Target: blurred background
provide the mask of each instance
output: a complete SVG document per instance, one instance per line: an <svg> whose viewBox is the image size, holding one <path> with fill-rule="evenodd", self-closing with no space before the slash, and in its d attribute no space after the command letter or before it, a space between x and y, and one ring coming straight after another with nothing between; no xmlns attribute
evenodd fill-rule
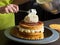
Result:
<svg viewBox="0 0 60 45"><path fill-rule="evenodd" d="M22 10L28 11L30 9L36 9L37 11L37 15L39 16L39 20L44 21L50 20L53 19L60 18L60 13L58 14L52 14L52 13L45 10L38 4L37 5L36 0L30 0L30 1L24 4L20 5L19 4L19 9ZM15 14L15 21L17 26L19 22L24 19L25 16L28 15L27 13L23 12L19 12Z"/></svg>

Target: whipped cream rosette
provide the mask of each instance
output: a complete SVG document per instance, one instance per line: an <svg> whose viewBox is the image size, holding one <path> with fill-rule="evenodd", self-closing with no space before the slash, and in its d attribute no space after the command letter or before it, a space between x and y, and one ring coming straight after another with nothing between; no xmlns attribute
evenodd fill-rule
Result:
<svg viewBox="0 0 60 45"><path fill-rule="evenodd" d="M34 9L32 9L30 13L24 18L24 22L31 23L36 23L40 20L39 19L38 15L36 15L37 11Z"/></svg>

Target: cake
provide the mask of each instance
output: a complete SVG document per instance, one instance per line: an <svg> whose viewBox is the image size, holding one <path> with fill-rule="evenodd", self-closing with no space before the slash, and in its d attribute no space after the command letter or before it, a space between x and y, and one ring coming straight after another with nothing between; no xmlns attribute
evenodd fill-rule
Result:
<svg viewBox="0 0 60 45"><path fill-rule="evenodd" d="M14 35L17 37L30 40L34 40L43 39L44 37L44 24L41 20L40 22L39 19L38 14L37 16L35 12L32 12L28 14L24 19L24 20L21 21L17 27L18 27L18 30L14 31Z"/></svg>

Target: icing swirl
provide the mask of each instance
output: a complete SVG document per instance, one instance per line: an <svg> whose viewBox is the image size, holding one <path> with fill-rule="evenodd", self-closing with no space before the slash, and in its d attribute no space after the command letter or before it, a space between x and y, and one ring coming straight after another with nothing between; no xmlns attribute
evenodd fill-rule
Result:
<svg viewBox="0 0 60 45"><path fill-rule="evenodd" d="M31 23L37 23L39 20L38 15L36 15L37 11L34 9L32 9L30 13L24 18L24 22Z"/></svg>

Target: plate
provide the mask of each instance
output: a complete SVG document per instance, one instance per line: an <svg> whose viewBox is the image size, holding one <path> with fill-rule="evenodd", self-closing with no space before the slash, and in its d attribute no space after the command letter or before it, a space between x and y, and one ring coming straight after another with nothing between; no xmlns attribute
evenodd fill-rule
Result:
<svg viewBox="0 0 60 45"><path fill-rule="evenodd" d="M17 38L11 35L10 32L13 27L9 28L4 31L4 35L8 38L12 40L20 43L33 44L46 44L54 42L59 39L59 33L57 31L50 29L50 28L45 26L44 35L44 39L38 40L28 40Z"/></svg>

